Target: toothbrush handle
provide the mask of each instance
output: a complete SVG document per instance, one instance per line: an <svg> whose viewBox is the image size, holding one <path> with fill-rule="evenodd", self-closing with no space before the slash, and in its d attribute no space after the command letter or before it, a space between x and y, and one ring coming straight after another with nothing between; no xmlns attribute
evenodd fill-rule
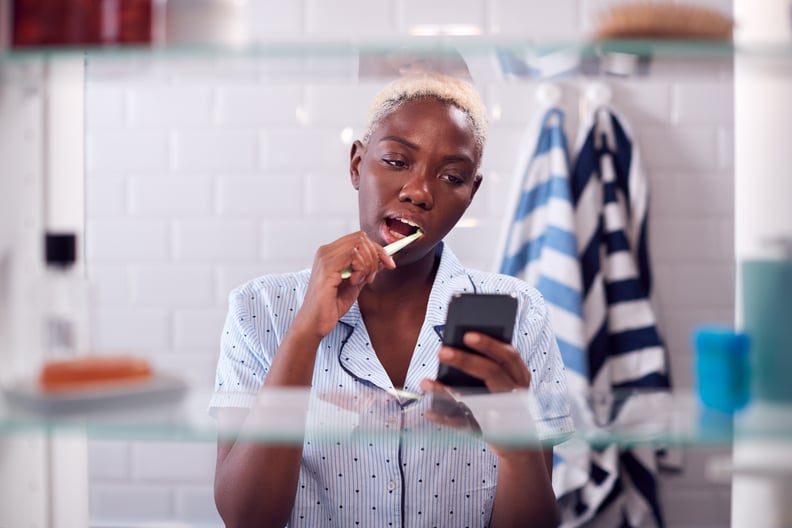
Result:
<svg viewBox="0 0 792 528"><path fill-rule="evenodd" d="M391 256L422 236L423 233L419 230L411 235L385 246L386 253ZM352 267L351 265L341 270L341 279L348 279L352 273Z"/></svg>

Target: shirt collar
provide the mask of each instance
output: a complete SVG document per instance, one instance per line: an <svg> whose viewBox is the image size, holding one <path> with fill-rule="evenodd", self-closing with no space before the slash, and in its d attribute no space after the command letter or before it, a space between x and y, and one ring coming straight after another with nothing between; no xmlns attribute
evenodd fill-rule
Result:
<svg viewBox="0 0 792 528"><path fill-rule="evenodd" d="M460 292L475 292L475 285L458 258L446 244L441 242L439 248L441 255L440 262L430 294L424 323L430 325L441 335L445 323L448 303L452 294ZM340 318L340 322L355 328L362 317L357 299L348 311Z"/></svg>

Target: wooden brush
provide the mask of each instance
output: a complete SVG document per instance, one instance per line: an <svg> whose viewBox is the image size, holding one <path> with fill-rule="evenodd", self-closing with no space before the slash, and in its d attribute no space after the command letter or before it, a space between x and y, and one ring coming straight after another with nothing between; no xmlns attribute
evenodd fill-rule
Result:
<svg viewBox="0 0 792 528"><path fill-rule="evenodd" d="M698 6L674 4L669 2L647 2L643 1L614 5L602 13L594 35L596 39L617 39L621 38L638 39L691 39L724 40L731 39L734 26L733 19L713 9Z"/></svg>

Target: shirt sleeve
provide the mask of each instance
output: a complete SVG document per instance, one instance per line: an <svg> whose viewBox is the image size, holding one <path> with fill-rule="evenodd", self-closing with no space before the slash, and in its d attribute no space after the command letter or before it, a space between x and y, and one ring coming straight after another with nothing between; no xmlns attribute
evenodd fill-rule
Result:
<svg viewBox="0 0 792 528"><path fill-rule="evenodd" d="M561 442L574 431L574 425L571 417L565 370L546 304L540 293L534 288L528 288L520 293L521 302L515 334L514 343L524 359L531 372L531 389L535 399L535 404L532 409L539 437L553 444Z"/></svg>
<svg viewBox="0 0 792 528"><path fill-rule="evenodd" d="M246 408L252 406L270 367L271 355L265 353L265 343L260 336L261 323L266 321L269 312L261 307L261 303L256 303L256 295L249 293L243 288L235 290L229 295L229 306L220 343L220 353L216 373L214 392L209 405L209 413L215 417L218 409L227 407Z"/></svg>

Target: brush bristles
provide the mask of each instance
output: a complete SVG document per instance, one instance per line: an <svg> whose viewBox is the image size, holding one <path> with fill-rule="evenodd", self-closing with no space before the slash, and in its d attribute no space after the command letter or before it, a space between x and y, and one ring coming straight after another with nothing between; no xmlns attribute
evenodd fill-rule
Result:
<svg viewBox="0 0 792 528"><path fill-rule="evenodd" d="M613 6L603 13L594 36L600 39L625 38L671 38L723 40L731 38L734 24L732 19L712 9L702 7L664 3L640 2Z"/></svg>

